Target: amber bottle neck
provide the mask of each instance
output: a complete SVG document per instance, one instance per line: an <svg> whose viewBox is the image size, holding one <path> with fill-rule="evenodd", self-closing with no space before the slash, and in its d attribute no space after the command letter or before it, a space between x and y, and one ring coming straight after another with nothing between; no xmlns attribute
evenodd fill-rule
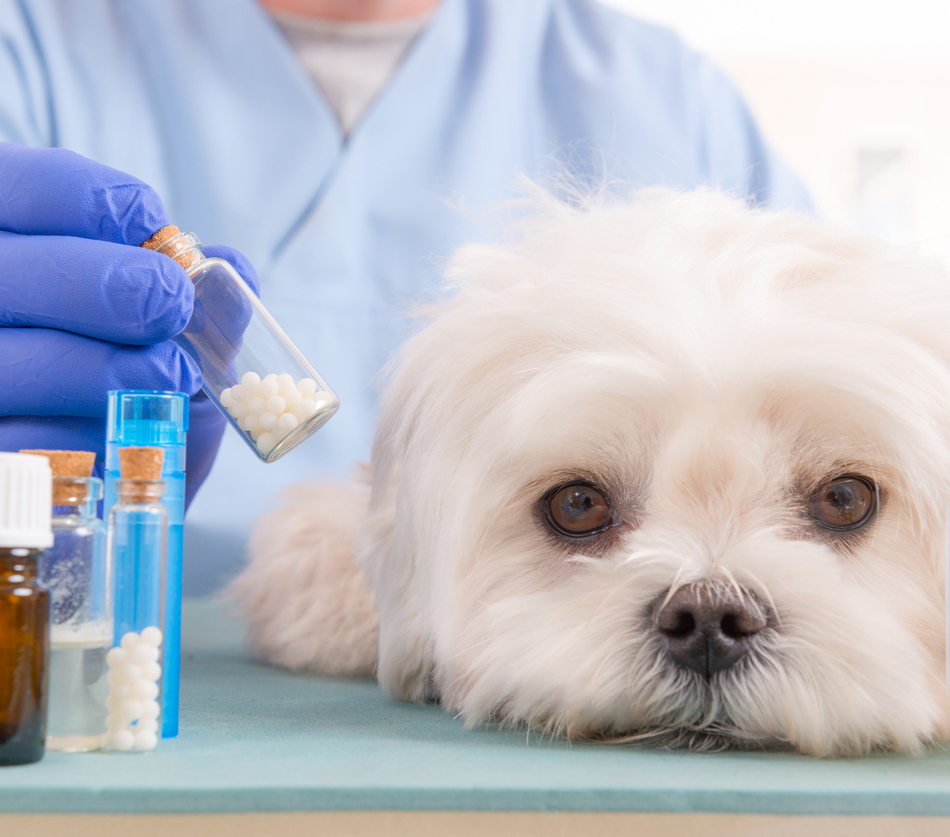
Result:
<svg viewBox="0 0 950 837"><path fill-rule="evenodd" d="M19 581L26 581L35 580L37 576L37 560L44 550L36 548L18 548L0 547L0 582L11 582L15 580L10 576L23 576Z"/></svg>

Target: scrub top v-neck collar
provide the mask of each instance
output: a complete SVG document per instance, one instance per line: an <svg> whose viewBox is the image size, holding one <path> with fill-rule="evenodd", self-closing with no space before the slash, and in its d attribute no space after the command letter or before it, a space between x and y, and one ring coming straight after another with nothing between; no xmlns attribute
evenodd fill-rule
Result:
<svg viewBox="0 0 950 837"><path fill-rule="evenodd" d="M429 23L437 5L435 2L430 9L412 16L379 21L339 21L287 12L269 8L269 12L290 44L309 75L316 83L334 110L345 134L349 134L364 112L388 83L410 47Z"/></svg>
<svg viewBox="0 0 950 837"><path fill-rule="evenodd" d="M342 169L350 165L356 165L365 148L379 139L377 123L387 126L382 140L392 142L387 132L413 130L412 109L430 99L430 89L442 73L450 73L462 57L465 46L464 31L462 26L463 4L460 0L441 0L424 28L409 47L387 83L366 109L347 137L344 133L334 110L323 93L307 72L275 22L262 6L252 3L266 23L259 47L271 53L276 78L289 75L288 84L303 93L303 104L309 113L310 130L288 135L283 153L310 158L312 164L304 169L316 175L306 205L274 247L270 261L276 260L295 234L332 191Z"/></svg>

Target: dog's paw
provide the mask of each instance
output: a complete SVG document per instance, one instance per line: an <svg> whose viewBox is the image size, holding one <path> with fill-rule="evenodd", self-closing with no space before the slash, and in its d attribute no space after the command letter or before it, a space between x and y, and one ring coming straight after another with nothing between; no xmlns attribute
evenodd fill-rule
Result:
<svg viewBox="0 0 950 837"><path fill-rule="evenodd" d="M228 589L227 597L239 601L240 615L249 623L248 640L254 655L275 665L324 674L360 677L374 676L378 652L378 617L375 599L364 581L363 574L353 563L355 534L367 503L365 491L355 486L320 484L297 486L284 495L285 504L259 521L249 544L250 562Z"/></svg>

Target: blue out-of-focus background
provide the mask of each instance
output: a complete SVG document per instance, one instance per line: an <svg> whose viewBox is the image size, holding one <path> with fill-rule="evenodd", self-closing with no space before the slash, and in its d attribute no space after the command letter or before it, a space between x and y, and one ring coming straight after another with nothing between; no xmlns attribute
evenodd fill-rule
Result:
<svg viewBox="0 0 950 837"><path fill-rule="evenodd" d="M950 2L939 0L800 0L788 3L737 0L605 0L610 5L676 29L688 43L714 59L744 93L769 141L799 171L826 218L898 244L915 244L950 261Z"/></svg>

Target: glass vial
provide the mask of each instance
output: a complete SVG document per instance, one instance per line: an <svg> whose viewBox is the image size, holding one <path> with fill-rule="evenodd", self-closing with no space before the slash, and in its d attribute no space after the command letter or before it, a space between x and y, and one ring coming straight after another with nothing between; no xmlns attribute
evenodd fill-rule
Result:
<svg viewBox="0 0 950 837"><path fill-rule="evenodd" d="M84 752L98 749L105 729L107 685L105 656L113 642L113 582L106 542L105 524L97 517L97 504L103 493L102 481L94 477L53 476L52 526L55 544L39 558L40 579L48 587L51 597L49 700L46 747L50 750L64 752Z"/></svg>
<svg viewBox="0 0 950 837"><path fill-rule="evenodd" d="M51 471L48 461L40 456L0 453L0 766L32 763L44 757L46 731L50 596L38 579L38 557L53 541L50 523Z"/></svg>
<svg viewBox="0 0 950 837"><path fill-rule="evenodd" d="M195 286L194 311L191 321L174 340L196 361L202 373L204 390L263 462L274 462L318 430L338 410L338 399L229 263L221 259L203 257L200 241L191 233L180 233L176 227L165 227L141 245L173 258L186 269Z"/></svg>
<svg viewBox="0 0 950 837"><path fill-rule="evenodd" d="M161 681L164 628L167 533L167 512L161 502L166 486L162 480L122 478L115 483L119 501L108 513L108 546L113 562L116 579L114 647L106 655L108 690L105 747L118 750L151 750L157 745L161 721ZM150 447L126 450L155 450Z"/></svg>

